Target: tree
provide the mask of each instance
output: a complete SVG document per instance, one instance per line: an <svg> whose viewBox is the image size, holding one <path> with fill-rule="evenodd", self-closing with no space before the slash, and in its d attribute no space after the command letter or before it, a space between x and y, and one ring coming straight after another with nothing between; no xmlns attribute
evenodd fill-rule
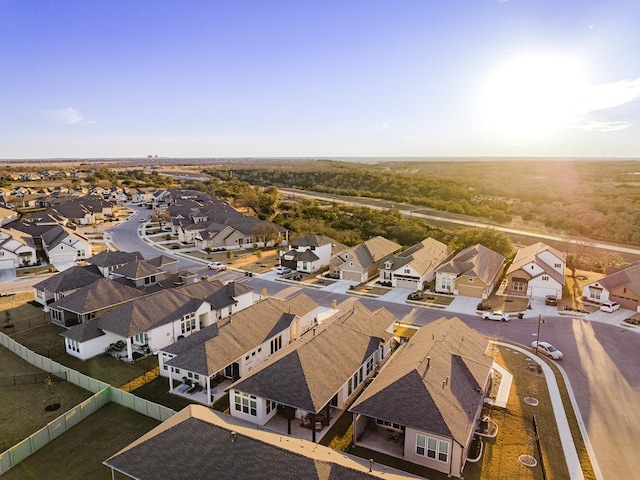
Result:
<svg viewBox="0 0 640 480"><path fill-rule="evenodd" d="M260 260L261 260L262 256L263 256L262 251L258 249L255 253L257 259Z"/></svg>
<svg viewBox="0 0 640 480"><path fill-rule="evenodd" d="M208 246L204 248L204 249L206 253L208 258L209 258L213 250L212 247Z"/></svg>
<svg viewBox="0 0 640 480"><path fill-rule="evenodd" d="M256 241L262 241L265 248L269 243L275 244L279 242L281 235L279 230L276 225L270 222L264 222L259 223L252 228L252 234Z"/></svg>
<svg viewBox="0 0 640 480"><path fill-rule="evenodd" d="M229 262L231 262L234 257L234 255L233 251L229 250L228 249L226 255Z"/></svg>
<svg viewBox="0 0 640 480"><path fill-rule="evenodd" d="M513 245L509 237L504 233L491 228L468 228L457 231L449 245L455 250L460 251L473 245L480 244L508 258L513 253Z"/></svg>

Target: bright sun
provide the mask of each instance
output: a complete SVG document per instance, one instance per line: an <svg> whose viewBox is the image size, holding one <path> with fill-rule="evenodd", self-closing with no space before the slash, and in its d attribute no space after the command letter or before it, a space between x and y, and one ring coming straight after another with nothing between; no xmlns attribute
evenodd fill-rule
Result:
<svg viewBox="0 0 640 480"><path fill-rule="evenodd" d="M581 104L584 98L585 79L578 63L566 57L544 56L521 56L496 71L489 79L484 95L483 110L485 121L490 128L509 137L535 137L554 132L571 123L572 119L582 111Z"/></svg>

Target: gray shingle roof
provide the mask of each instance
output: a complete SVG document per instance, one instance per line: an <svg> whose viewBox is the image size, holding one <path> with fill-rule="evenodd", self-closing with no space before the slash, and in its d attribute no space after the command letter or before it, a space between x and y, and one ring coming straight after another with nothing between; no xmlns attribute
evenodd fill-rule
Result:
<svg viewBox="0 0 640 480"><path fill-rule="evenodd" d="M230 282L225 285L218 281L202 281L180 287L176 290L180 292L195 298L205 300L212 305L213 309L218 310L234 304L237 297L253 291L253 289L243 284L236 282Z"/></svg>
<svg viewBox="0 0 640 480"><path fill-rule="evenodd" d="M440 266L435 270L456 274L456 276L460 276L464 275L477 277L487 284L490 284L499 272L505 260L504 256L480 244L476 244L463 250L448 262Z"/></svg>
<svg viewBox="0 0 640 480"><path fill-rule="evenodd" d="M483 336L456 318L448 319L442 318L421 328L405 346L389 362L351 407L350 411L417 429L453 438L464 446L470 432L475 426L475 416L484 396L483 392L494 359L485 355L488 342Z"/></svg>
<svg viewBox="0 0 640 480"><path fill-rule="evenodd" d="M275 298L270 298L232 315L231 321L221 326L214 325L200 331L163 349L167 353L179 355L166 364L205 375L211 375L219 371L276 334L288 328L296 315L302 316L317 308L317 304L307 296L303 294L299 294L285 301ZM185 348L185 339L189 341L188 348Z"/></svg>
<svg viewBox="0 0 640 480"><path fill-rule="evenodd" d="M138 298L104 314L99 319L98 326L105 331L111 332L123 337L127 337L146 332L156 327L168 324L180 319L185 315L196 311L204 301L183 294L173 290L164 290Z"/></svg>
<svg viewBox="0 0 640 480"><path fill-rule="evenodd" d="M75 265L32 286L38 290L44 290L55 293L76 289L89 285L103 277L94 266L80 267Z"/></svg>
<svg viewBox="0 0 640 480"><path fill-rule="evenodd" d="M329 237L322 235L309 234L294 240L290 242L290 245L295 247L300 246L312 246L316 247L328 244L332 244L336 242Z"/></svg>
<svg viewBox="0 0 640 480"><path fill-rule="evenodd" d="M282 404L312 412L318 413L366 360L379 348L380 344L390 339L392 334L386 331L397 320L384 308L373 313L358 301L350 309L339 313L283 350L236 383L233 387L241 391L272 400Z"/></svg>
<svg viewBox="0 0 640 480"><path fill-rule="evenodd" d="M94 312L129 301L142 295L142 292L133 288L122 285L105 278L101 278L95 282L72 293L72 294L62 298L50 305L51 308L57 308L66 310L80 314Z"/></svg>
<svg viewBox="0 0 640 480"><path fill-rule="evenodd" d="M162 276L163 271L151 263L144 260L134 260L112 271L113 274L122 276L128 279L140 279L154 275Z"/></svg>
<svg viewBox="0 0 640 480"><path fill-rule="evenodd" d="M131 252L113 251L105 250L87 259L87 263L101 267L110 267L119 265L123 265L130 262L143 259L143 255L138 252Z"/></svg>
<svg viewBox="0 0 640 480"><path fill-rule="evenodd" d="M104 462L108 466L132 478L143 480L186 480L202 478L210 478L220 480L290 480L359 480L367 478L384 478L395 480L418 477L387 467L374 466L374 471L369 473L366 461L308 442L253 428L226 415L211 411L202 406L190 405L174 416Z"/></svg>

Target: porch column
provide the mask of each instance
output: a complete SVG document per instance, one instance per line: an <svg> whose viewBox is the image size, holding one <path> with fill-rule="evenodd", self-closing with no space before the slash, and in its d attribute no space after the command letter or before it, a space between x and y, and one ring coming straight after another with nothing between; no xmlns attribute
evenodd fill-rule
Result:
<svg viewBox="0 0 640 480"><path fill-rule="evenodd" d="M316 416L315 414L311 414L311 420L312 438L312 442L315 443L316 443L316 430L315 428Z"/></svg>
<svg viewBox="0 0 640 480"><path fill-rule="evenodd" d="M172 373L171 369L168 370L169 376L169 382L170 392L173 392L173 384Z"/></svg>
<svg viewBox="0 0 640 480"><path fill-rule="evenodd" d="M212 405L213 403L213 401L211 395L211 377L207 377L207 383L206 387L207 395L207 401L208 405Z"/></svg>

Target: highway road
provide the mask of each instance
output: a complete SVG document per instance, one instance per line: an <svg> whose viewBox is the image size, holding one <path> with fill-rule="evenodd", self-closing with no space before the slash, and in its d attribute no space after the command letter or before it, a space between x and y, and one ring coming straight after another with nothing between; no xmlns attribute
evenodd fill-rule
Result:
<svg viewBox="0 0 640 480"><path fill-rule="evenodd" d="M583 239L575 239L568 237L534 232L497 225L476 220L469 220L446 217L430 214L422 214L415 210L425 210L425 207L407 205L389 201L376 199L366 199L358 197L345 197L327 194L310 193L310 192L284 188L280 190L281 194L296 197L329 201L349 205L358 205L380 210L387 210L391 208L398 208L401 214L407 217L418 218L445 223L474 227L491 228L508 234L534 238L541 241L550 241L568 244L584 244L596 248L640 257L640 249L632 246L619 245L591 240Z"/></svg>

